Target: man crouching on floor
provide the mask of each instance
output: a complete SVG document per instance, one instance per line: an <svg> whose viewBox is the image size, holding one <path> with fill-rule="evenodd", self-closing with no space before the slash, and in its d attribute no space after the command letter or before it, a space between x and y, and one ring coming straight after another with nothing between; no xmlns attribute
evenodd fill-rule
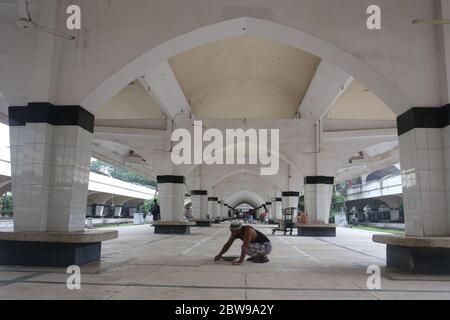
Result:
<svg viewBox="0 0 450 320"><path fill-rule="evenodd" d="M234 265L242 264L247 254L250 258L246 259L255 263L264 263L269 261L268 256L272 249L271 242L264 234L250 226L242 226L239 221L233 221L230 226L231 236L223 247L219 254L215 257L214 261L218 261L222 258L223 254L227 252L235 240L239 238L243 243L240 258L233 261Z"/></svg>

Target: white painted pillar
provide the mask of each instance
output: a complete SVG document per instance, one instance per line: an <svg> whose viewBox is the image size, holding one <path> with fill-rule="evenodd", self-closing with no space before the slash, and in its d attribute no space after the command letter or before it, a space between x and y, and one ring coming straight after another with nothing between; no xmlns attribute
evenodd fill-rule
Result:
<svg viewBox="0 0 450 320"><path fill-rule="evenodd" d="M271 212L272 202L266 202L266 208L265 213L266 211L265 218L265 222L270 222L268 221L272 218L270 216Z"/></svg>
<svg viewBox="0 0 450 320"><path fill-rule="evenodd" d="M268 212L267 217L268 220L273 220L274 218L274 207L273 202L266 202L267 212Z"/></svg>
<svg viewBox="0 0 450 320"><path fill-rule="evenodd" d="M220 218L228 218L228 204L222 202L221 211Z"/></svg>
<svg viewBox="0 0 450 320"><path fill-rule="evenodd" d="M308 223L321 223L328 224L331 206L331 201L333 189L334 181L334 177L320 176L309 176L305 177L304 190L305 212L308 216Z"/></svg>
<svg viewBox="0 0 450 320"><path fill-rule="evenodd" d="M450 236L450 105L438 108L415 108L411 109L397 119L399 138L400 157L402 173L403 199L405 214L406 236Z"/></svg>
<svg viewBox="0 0 450 320"><path fill-rule="evenodd" d="M105 208L103 204L98 204L97 206L96 204L95 211L95 216L97 216L102 217L104 213L104 208Z"/></svg>
<svg viewBox="0 0 450 320"><path fill-rule="evenodd" d="M92 216L93 210L93 206L91 205L87 205L86 210L86 216Z"/></svg>
<svg viewBox="0 0 450 320"><path fill-rule="evenodd" d="M205 190L192 190L191 192L192 210L193 219L196 220L208 220L208 200L207 191Z"/></svg>
<svg viewBox="0 0 450 320"><path fill-rule="evenodd" d="M277 220L281 220L282 218L282 198L280 197L276 197L272 202L272 203L274 207L274 219Z"/></svg>
<svg viewBox="0 0 450 320"><path fill-rule="evenodd" d="M209 217L210 219L214 219L218 217L219 214L218 199L217 197L209 197L208 200L208 211Z"/></svg>
<svg viewBox="0 0 450 320"><path fill-rule="evenodd" d="M74 232L84 230L89 178L89 170L94 122L94 116L84 109L78 106L57 106L47 103L31 103L26 107L9 107L12 188L14 205L14 227L16 231L37 231Z"/></svg>
<svg viewBox="0 0 450 320"><path fill-rule="evenodd" d="M122 210L122 206L115 206L114 212L114 216L116 217L120 217L121 215Z"/></svg>
<svg viewBox="0 0 450 320"><path fill-rule="evenodd" d="M158 190L160 198L160 206L161 222L184 222L184 208L185 186L185 176L165 175L161 176L157 176Z"/></svg>
<svg viewBox="0 0 450 320"><path fill-rule="evenodd" d="M299 193L300 192L292 191L285 191L287 192L282 192L282 210L284 215L284 210L290 208L294 208L292 216L292 221L296 221L298 209ZM284 219L284 216L281 217Z"/></svg>

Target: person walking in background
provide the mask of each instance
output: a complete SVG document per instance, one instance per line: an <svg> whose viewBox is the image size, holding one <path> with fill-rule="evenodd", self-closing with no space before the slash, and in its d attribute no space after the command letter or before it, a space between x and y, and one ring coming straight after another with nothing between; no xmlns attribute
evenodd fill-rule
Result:
<svg viewBox="0 0 450 320"><path fill-rule="evenodd" d="M151 209L151 213L154 221L160 221L160 208L159 204L158 204L156 199L154 199L154 201L153 205Z"/></svg>

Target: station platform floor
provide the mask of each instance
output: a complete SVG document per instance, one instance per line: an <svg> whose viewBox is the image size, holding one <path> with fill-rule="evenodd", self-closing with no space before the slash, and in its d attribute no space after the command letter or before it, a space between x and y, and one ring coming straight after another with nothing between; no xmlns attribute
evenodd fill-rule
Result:
<svg viewBox="0 0 450 320"><path fill-rule="evenodd" d="M119 227L119 239L103 243L102 258L100 262L81 267L81 290L69 290L66 285L69 276L64 268L43 268L0 266L0 299L150 299L211 300L334 299L450 299L450 276L434 276L406 274L385 269L385 245L371 242L373 232L343 228L338 228L336 238L309 238L270 233L273 226L253 225L259 230L267 234L274 246L268 264L257 264L248 262L235 266L228 261L213 262L213 258L219 252L229 235L228 224L224 223L207 228L193 227L190 235L156 235L150 225ZM372 265L379 266L381 270L380 290L372 290L367 287L367 268ZM241 243L238 239L226 256L239 256Z"/></svg>

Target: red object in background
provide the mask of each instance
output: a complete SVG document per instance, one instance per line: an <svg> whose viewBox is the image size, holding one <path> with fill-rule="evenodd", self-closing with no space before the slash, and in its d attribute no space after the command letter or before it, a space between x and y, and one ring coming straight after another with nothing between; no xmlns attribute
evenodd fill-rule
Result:
<svg viewBox="0 0 450 320"><path fill-rule="evenodd" d="M300 223L303 224L307 224L308 222L308 217L306 213L301 213L300 218Z"/></svg>

